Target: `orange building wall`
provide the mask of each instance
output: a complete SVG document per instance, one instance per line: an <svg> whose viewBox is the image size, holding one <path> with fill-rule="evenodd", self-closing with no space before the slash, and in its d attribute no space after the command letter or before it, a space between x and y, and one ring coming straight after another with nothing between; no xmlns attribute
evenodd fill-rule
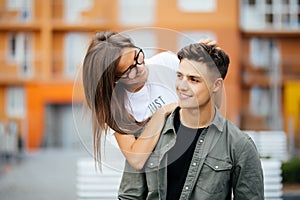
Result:
<svg viewBox="0 0 300 200"><path fill-rule="evenodd" d="M44 0L42 1L34 1L37 9L34 9L34 20L32 24L26 28L34 33L34 56L35 78L26 82L19 81L25 85L25 89L27 98L27 114L24 120L26 130L24 135L27 135L26 143L29 150L34 150L39 148L43 140L45 125L44 119L45 115L45 105L49 103L72 103L73 82L64 79L63 74L63 36L69 32L102 30L106 29L117 30L127 30L134 27L124 27L117 22L118 14L118 1L100 0L94 0L96 6L106 5L98 9L94 8L87 12L82 13L88 22L72 25L66 24L62 21L63 9L63 1L57 0ZM211 31L215 33L219 44L229 55L231 59L230 67L225 82L225 87L226 95L224 112L226 116L238 125L239 121L240 101L240 48L240 39L238 21L238 0L216 0L217 8L215 12L209 13L184 13L180 11L177 5L177 0L160 0L156 2L156 21L154 26L158 27L167 28L180 32L187 31ZM6 32L0 32L0 41L5 41ZM100 22L98 23L97 19L101 18L106 15L107 23ZM0 43L0 49L7 49L4 43ZM163 43L164 38L159 38L158 44ZM17 67L10 67L9 70L17 70ZM0 0L2 5L5 0ZM9 74L17 74L15 71ZM19 31L23 29L21 25ZM174 39L171 44L175 44ZM7 68L7 63L3 65ZM0 95L4 93L0 90ZM92 21L88 21L91 17Z"/></svg>
<svg viewBox="0 0 300 200"><path fill-rule="evenodd" d="M215 12L202 13L186 13L180 10L177 4L177 0L163 0L161 1L157 1L157 25L163 27L172 27L176 29L183 28L185 29L189 27L193 28L198 30L200 28L217 29L224 28L228 29L233 28L238 28L238 1L234 0L216 0L217 7Z"/></svg>
<svg viewBox="0 0 300 200"><path fill-rule="evenodd" d="M63 103L67 103L72 104L73 83L71 82L69 83L31 83L26 86L26 92L28 97L27 100L27 113L26 120L27 134L28 138L27 145L28 150L35 150L39 148L43 140L45 125L45 119L44 121L45 113L45 105L49 103L56 103L58 104Z"/></svg>
<svg viewBox="0 0 300 200"><path fill-rule="evenodd" d="M186 13L178 9L177 0L164 0L162 1L157 1L157 25L161 27L173 29L180 31L213 31L217 36L217 42L228 54L231 60L227 76L225 80L225 99L224 100L226 105L222 107L223 112L226 116L238 126L240 122L241 101L240 74L241 69L240 64L241 60L240 49L241 39L239 28L238 1L234 0L217 0L216 3L217 7L215 12L207 13Z"/></svg>
<svg viewBox="0 0 300 200"><path fill-rule="evenodd" d="M5 106L4 102L5 98L5 89L4 87L0 87L0 120L2 120L6 118L5 113Z"/></svg>

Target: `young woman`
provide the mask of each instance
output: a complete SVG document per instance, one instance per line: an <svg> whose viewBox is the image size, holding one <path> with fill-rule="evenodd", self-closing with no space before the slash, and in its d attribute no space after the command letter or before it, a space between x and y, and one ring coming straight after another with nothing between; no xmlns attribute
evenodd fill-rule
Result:
<svg viewBox="0 0 300 200"><path fill-rule="evenodd" d="M83 65L83 84L87 104L92 113L94 146L94 153L96 161L101 161L101 150L100 143L102 133L108 133L110 128L116 131L114 135L122 152L130 164L137 169L141 169L144 165L155 146L162 130L165 118L176 106L177 98L174 87L176 78L176 71L178 67L179 61L175 54L168 52L161 53L145 61L145 56L143 50L135 46L130 39L114 32L99 32L94 37L87 51ZM153 113L155 113L151 120L150 119Z"/></svg>

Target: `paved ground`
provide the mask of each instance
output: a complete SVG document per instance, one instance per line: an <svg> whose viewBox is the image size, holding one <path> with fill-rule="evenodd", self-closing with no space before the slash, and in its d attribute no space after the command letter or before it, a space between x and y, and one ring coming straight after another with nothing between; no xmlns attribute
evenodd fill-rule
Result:
<svg viewBox="0 0 300 200"><path fill-rule="evenodd" d="M76 199L76 159L81 156L86 156L86 154L79 152L75 152L56 150L49 150L47 151L42 151L35 154L23 156L21 161L12 160L8 163L3 161L1 165L2 173L0 173L0 199L3 200L71 200Z"/></svg>
<svg viewBox="0 0 300 200"><path fill-rule="evenodd" d="M20 161L13 160L7 163L2 159L0 162L0 199L3 200L76 200L76 162L78 158L90 156L87 152L54 150L48 150L46 151L41 151L37 153L24 155ZM291 190L284 193L284 200L300 200L300 190Z"/></svg>
<svg viewBox="0 0 300 200"><path fill-rule="evenodd" d="M294 184L290 185L284 185L283 189L284 193L283 198L285 200L300 200L300 184Z"/></svg>

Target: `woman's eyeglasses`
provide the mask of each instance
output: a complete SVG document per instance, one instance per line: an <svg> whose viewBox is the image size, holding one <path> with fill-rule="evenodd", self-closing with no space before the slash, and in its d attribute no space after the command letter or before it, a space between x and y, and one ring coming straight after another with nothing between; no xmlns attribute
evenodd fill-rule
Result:
<svg viewBox="0 0 300 200"><path fill-rule="evenodd" d="M127 70L123 72L121 76L117 76L117 78L128 79L132 79L136 78L137 74L138 74L138 70L137 65L141 65L144 64L144 53L142 49L138 48L139 51L138 52L134 58L135 64L131 65Z"/></svg>

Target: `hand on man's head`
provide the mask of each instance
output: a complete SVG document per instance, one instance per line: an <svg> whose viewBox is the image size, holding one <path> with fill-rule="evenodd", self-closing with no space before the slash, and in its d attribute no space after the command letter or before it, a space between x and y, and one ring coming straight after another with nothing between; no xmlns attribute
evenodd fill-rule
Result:
<svg viewBox="0 0 300 200"><path fill-rule="evenodd" d="M221 50L221 49L218 44L217 41L210 38L201 38L199 41L199 43L203 43L208 45L213 46L215 45L217 49Z"/></svg>

